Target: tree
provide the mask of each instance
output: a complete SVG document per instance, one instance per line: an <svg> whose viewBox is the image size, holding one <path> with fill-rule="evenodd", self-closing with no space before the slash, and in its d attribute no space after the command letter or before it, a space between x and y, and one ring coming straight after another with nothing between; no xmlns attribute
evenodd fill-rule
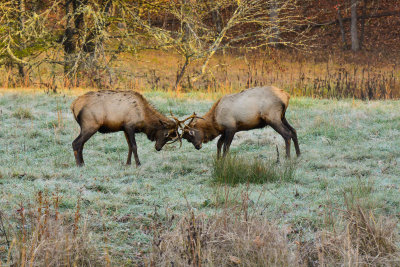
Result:
<svg viewBox="0 0 400 267"><path fill-rule="evenodd" d="M270 45L305 46L303 31L296 30L307 21L296 13L297 6L295 0L219 0L215 1L187 0L177 0L162 3L159 8L166 12L177 21L178 29L167 29L156 25L152 25L138 15L128 3L123 3L127 13L131 14L131 21L134 21L139 29L154 42L154 47L166 49L173 49L182 56L184 62L178 74L174 88L177 88L191 62L201 60L202 64L201 71L190 80L195 81L206 73L209 62L216 52L224 49L231 48L254 49ZM223 12L227 15L216 24L215 15L226 9L230 12Z"/></svg>
<svg viewBox="0 0 400 267"><path fill-rule="evenodd" d="M65 16L65 25L62 43L64 54L64 75L70 80L76 76L81 69L97 69L101 70L108 69L105 62L104 43L108 36L107 28L113 21L109 15L109 11L112 4L112 0L91 1L85 0L65 0L64 4ZM97 81L100 77L92 77ZM112 82L112 78L110 78L110 83Z"/></svg>
<svg viewBox="0 0 400 267"><path fill-rule="evenodd" d="M270 18L273 35L270 39L270 41L272 46L276 46L277 43L279 43L280 35L279 25L279 21L278 6L276 1L272 1L270 11Z"/></svg>
<svg viewBox="0 0 400 267"><path fill-rule="evenodd" d="M27 72L34 66L43 60L40 56L51 46L52 34L49 30L48 25L50 15L56 8L59 2L55 1L44 9L42 10L34 8L26 8L26 4L24 0L8 1L0 3L0 64L6 65L8 68L17 67L20 78L26 78Z"/></svg>
<svg viewBox="0 0 400 267"><path fill-rule="evenodd" d="M356 52L357 51L360 49L359 39L358 35L357 14L357 10L358 0L351 0L351 36L352 50Z"/></svg>

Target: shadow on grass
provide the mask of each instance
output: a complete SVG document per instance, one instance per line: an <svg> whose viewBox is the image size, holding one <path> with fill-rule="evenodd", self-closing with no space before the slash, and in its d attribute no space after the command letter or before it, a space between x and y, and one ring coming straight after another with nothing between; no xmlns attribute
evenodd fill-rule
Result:
<svg viewBox="0 0 400 267"><path fill-rule="evenodd" d="M258 159L249 159L244 157L228 156L226 158L220 159L215 158L213 162L212 176L213 182L220 184L227 184L234 185L242 183L248 183L261 184L271 182L291 182L295 180L295 175L296 167L295 162L287 161L281 164L277 163L274 161L269 161Z"/></svg>

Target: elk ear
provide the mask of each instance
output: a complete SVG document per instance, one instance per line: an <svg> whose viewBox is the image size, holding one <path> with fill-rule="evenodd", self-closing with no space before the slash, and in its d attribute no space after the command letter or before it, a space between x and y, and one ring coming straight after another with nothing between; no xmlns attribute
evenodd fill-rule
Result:
<svg viewBox="0 0 400 267"><path fill-rule="evenodd" d="M193 130L189 130L189 135L194 136L195 134L195 133Z"/></svg>

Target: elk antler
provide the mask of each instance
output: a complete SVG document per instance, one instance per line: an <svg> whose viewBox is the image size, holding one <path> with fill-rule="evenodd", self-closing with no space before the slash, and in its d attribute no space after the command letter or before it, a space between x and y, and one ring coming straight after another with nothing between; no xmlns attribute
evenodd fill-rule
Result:
<svg viewBox="0 0 400 267"><path fill-rule="evenodd" d="M173 134L171 133L176 132L177 137L169 142L167 142L167 144L171 144L174 143L179 140L180 144L180 148L182 145L182 139L181 141L182 136L179 132L179 128L183 128L181 124L182 122L177 117L173 115L172 111L170 111L170 116L171 114L172 119L174 119L176 123L176 125L175 129L170 130L169 133L169 134Z"/></svg>
<svg viewBox="0 0 400 267"><path fill-rule="evenodd" d="M181 121L179 122L183 123L188 120L191 119L189 123L187 124L190 125L192 123L195 118L201 119L205 119L204 118L197 116L198 115L194 112L193 114Z"/></svg>
<svg viewBox="0 0 400 267"><path fill-rule="evenodd" d="M182 139L180 134L177 134L177 137L169 142L165 143L168 144L172 144L178 141L179 139L180 144L179 148L181 148L182 144Z"/></svg>
<svg viewBox="0 0 400 267"><path fill-rule="evenodd" d="M183 129L185 128L181 125L185 122L190 119L189 125L195 118L201 119L205 119L204 118L197 116L195 112L193 114L186 118L182 120L180 120L175 116L173 114L171 110L170 112L171 118L175 120L176 123L176 127L169 132L169 134L173 133L175 131L177 135L177 137L169 142L167 142L167 144L171 144L177 142L179 139L180 144L180 148L182 146L182 142L183 130L181 134L179 132L179 128Z"/></svg>
<svg viewBox="0 0 400 267"><path fill-rule="evenodd" d="M181 125L181 123L185 122L180 120L175 116L173 114L171 110L170 113L170 114L173 120L174 118L175 122L176 120L177 128L179 127L183 127Z"/></svg>

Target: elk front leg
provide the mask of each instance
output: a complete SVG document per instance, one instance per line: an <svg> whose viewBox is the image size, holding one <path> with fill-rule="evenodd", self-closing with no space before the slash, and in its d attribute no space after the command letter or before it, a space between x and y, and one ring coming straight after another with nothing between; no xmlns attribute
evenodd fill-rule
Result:
<svg viewBox="0 0 400 267"><path fill-rule="evenodd" d="M224 134L222 134L217 143L217 159L220 158L221 150L222 146L224 142L225 137Z"/></svg>
<svg viewBox="0 0 400 267"><path fill-rule="evenodd" d="M133 128L130 128L126 130L127 133L130 141L133 154L135 159L136 167L140 166L141 165L137 152L137 147L135 137L135 132Z"/></svg>
<svg viewBox="0 0 400 267"><path fill-rule="evenodd" d="M223 157L227 157L226 156L229 151L229 149L233 139L236 132L235 130L226 130L224 135L225 135L224 141L223 156Z"/></svg>

